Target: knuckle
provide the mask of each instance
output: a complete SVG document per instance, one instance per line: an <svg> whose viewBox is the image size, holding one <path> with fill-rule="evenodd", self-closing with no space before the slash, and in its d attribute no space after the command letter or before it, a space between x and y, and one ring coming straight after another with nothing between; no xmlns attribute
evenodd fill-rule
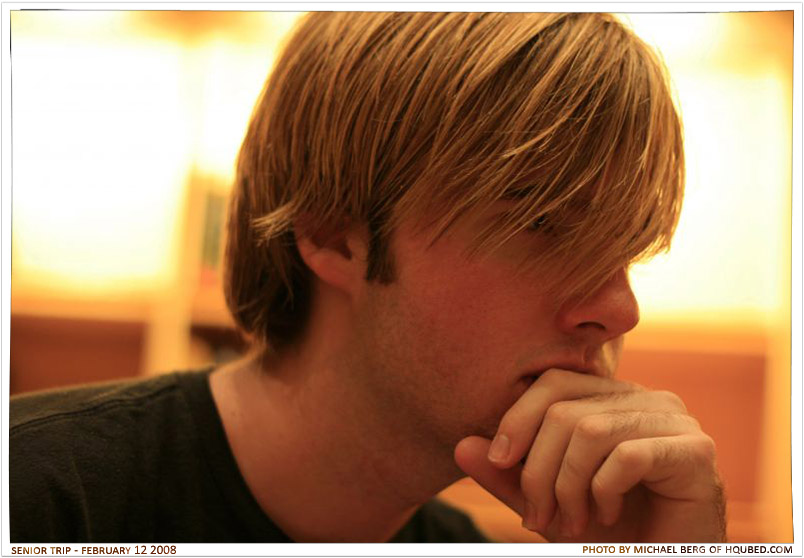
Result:
<svg viewBox="0 0 804 558"><path fill-rule="evenodd" d="M580 419L575 426L575 434L585 440L595 440L609 436L611 433L611 426L609 420L604 416L587 416Z"/></svg>
<svg viewBox="0 0 804 558"><path fill-rule="evenodd" d="M687 409L685 404L681 398L676 394L672 392L664 390L654 392L660 399L666 405L671 408L680 410L681 412L686 413Z"/></svg>
<svg viewBox="0 0 804 558"><path fill-rule="evenodd" d="M627 469L639 467L641 464L643 457L642 453L636 445L626 442L618 444L612 453L613 458L623 467Z"/></svg>
<svg viewBox="0 0 804 558"><path fill-rule="evenodd" d="M694 448L694 452L702 461L709 462L714 461L716 454L716 445L714 440L709 436L702 432L702 433L695 437L696 441Z"/></svg>
<svg viewBox="0 0 804 558"><path fill-rule="evenodd" d="M694 416L686 414L681 415L681 420L687 423L693 430L700 431L701 427L700 423Z"/></svg>
<svg viewBox="0 0 804 558"><path fill-rule="evenodd" d="M572 406L570 402L560 401L549 406L545 415L545 421L558 425L564 425L572 420Z"/></svg>

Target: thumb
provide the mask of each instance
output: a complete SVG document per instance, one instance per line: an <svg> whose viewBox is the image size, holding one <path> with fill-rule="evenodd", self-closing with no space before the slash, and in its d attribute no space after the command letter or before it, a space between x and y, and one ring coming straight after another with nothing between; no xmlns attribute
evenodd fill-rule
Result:
<svg viewBox="0 0 804 558"><path fill-rule="evenodd" d="M517 464L507 469L501 469L494 465L487 457L491 441L478 436L471 436L461 440L456 446L454 452L454 460L461 469L481 486L521 516L524 510L524 498L520 488L520 478L522 466Z"/></svg>

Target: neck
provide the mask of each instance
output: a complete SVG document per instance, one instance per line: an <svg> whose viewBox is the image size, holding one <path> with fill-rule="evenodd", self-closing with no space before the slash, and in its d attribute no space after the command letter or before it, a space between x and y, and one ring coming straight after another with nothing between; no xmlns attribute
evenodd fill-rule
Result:
<svg viewBox="0 0 804 558"><path fill-rule="evenodd" d="M274 363L252 358L235 363L214 373L211 379L211 387L231 447L245 481L263 510L289 537L298 542L383 542L389 540L410 518L419 506L460 476L451 459L439 459L396 426L379 422L371 399L348 382L348 373L321 356L327 351L298 351Z"/></svg>

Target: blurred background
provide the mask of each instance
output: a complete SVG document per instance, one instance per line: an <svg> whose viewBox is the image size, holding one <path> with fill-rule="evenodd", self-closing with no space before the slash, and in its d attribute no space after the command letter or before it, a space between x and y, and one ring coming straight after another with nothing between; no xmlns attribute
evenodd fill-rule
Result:
<svg viewBox="0 0 804 558"><path fill-rule="evenodd" d="M236 155L252 109L283 38L299 14L282 12L120 11L36 11L11 11L13 153L10 393L186 369L233 358L243 348L223 304L220 267L226 203ZM715 441L729 499L729 537L734 542L792 541L790 438L790 345L793 11L694 14L629 14L621 17L662 53L672 76L686 130L688 181L685 204L672 252L633 269L632 278L642 309L642 322L628 338L620 376L654 387L676 391ZM468 510L491 536L504 541L539 540L519 527L518 517L466 479L446 490L442 496Z"/></svg>

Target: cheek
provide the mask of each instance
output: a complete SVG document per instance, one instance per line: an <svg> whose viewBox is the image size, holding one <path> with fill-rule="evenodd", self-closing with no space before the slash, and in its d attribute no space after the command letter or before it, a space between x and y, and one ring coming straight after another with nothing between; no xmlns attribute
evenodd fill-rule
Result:
<svg viewBox="0 0 804 558"><path fill-rule="evenodd" d="M492 435L501 416L520 397L519 378L523 365L549 333L548 321L543 320L539 304L543 301L534 293L533 282L513 278L499 265L487 262L470 263L436 254L431 258L405 261L396 280L390 285L372 286L360 312L363 319L357 350L369 366L366 378L378 401L394 400L396 409L405 409L408 417L419 417L431 427L435 424L443 439L456 443L455 436L476 433Z"/></svg>
<svg viewBox="0 0 804 558"><path fill-rule="evenodd" d="M445 258L420 265L409 275L401 279L412 318L429 338L431 347L456 359L482 363L488 359L502 365L539 326L537 322L538 310L530 303L525 301L526 291L511 278L486 265L466 263Z"/></svg>

